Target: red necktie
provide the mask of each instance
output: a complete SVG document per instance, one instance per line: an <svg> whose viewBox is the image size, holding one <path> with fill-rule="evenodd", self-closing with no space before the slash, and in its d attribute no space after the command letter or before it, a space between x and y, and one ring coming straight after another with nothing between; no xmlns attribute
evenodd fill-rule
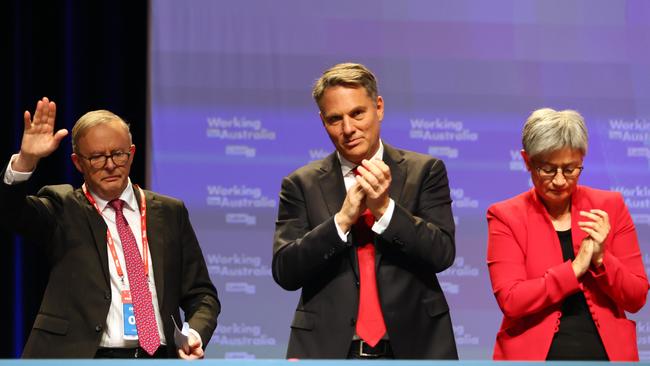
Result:
<svg viewBox="0 0 650 366"><path fill-rule="evenodd" d="M116 199L109 202L109 204L115 211L115 218L117 229L121 242L124 253L127 273L133 305L139 342L140 346L150 355L153 355L160 346L160 338L154 312L151 293L149 289L146 275L144 269L143 260L137 246L136 240L122 212L124 201Z"/></svg>
<svg viewBox="0 0 650 366"><path fill-rule="evenodd" d="M369 209L366 209L353 226L352 231L357 249L357 253L359 269L360 288L359 301L358 318L356 324L356 332L360 338L373 347L376 345L386 332L386 328L378 296L375 266L375 258L374 235L371 229L375 220ZM354 174L358 175L357 169L353 169Z"/></svg>

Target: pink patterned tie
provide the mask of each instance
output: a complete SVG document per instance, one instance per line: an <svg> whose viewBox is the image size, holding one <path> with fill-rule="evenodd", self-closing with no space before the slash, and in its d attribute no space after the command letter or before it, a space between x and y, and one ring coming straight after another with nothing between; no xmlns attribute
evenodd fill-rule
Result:
<svg viewBox="0 0 650 366"><path fill-rule="evenodd" d="M362 339L372 347L376 345L386 332L386 328L379 299L377 286L375 266L375 257L374 234L372 229L375 219L369 209L366 209L359 218L357 222L353 225L352 230L357 248L357 253L359 269L360 290L359 299L358 318L356 324L356 332L359 336ZM360 175L356 169L352 170L355 175Z"/></svg>
<svg viewBox="0 0 650 366"><path fill-rule="evenodd" d="M154 312L151 293L148 286L147 279L144 269L143 260L137 246L136 240L122 212L124 201L116 199L109 202L109 204L115 211L115 220L124 253L127 273L134 310L137 331L140 345L149 355L153 355L160 346L160 338Z"/></svg>

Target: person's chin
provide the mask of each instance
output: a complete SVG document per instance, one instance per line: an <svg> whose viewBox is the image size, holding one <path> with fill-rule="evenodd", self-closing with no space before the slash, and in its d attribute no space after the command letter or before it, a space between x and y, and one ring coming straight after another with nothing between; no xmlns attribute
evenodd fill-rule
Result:
<svg viewBox="0 0 650 366"><path fill-rule="evenodd" d="M548 199L558 203L568 199L570 198L570 193L565 191L557 192L559 191L553 191L551 192L547 192L546 196Z"/></svg>
<svg viewBox="0 0 650 366"><path fill-rule="evenodd" d="M367 158L367 148L360 144L352 148L348 148L344 149L343 154L346 158L347 159L354 162L359 162L365 158Z"/></svg>
<svg viewBox="0 0 650 366"><path fill-rule="evenodd" d="M122 181L124 180L107 180L102 182L101 187L102 191L106 192L107 195L114 196L116 195L119 196L126 186L126 182Z"/></svg>

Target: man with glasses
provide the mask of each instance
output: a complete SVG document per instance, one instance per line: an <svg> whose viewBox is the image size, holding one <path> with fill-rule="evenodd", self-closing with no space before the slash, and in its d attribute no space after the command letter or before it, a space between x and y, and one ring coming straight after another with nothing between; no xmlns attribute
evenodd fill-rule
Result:
<svg viewBox="0 0 650 366"><path fill-rule="evenodd" d="M521 153L530 174L534 188L507 200L492 205L487 212L489 233L487 260L494 295L504 315L500 330L497 334L493 358L500 360L593 360L630 361L639 360L634 323L626 319L625 312L636 312L645 304L648 285L634 224L620 193L596 189L578 184L588 146L587 130L582 116L573 110L557 111L544 107L533 112L526 121L522 135L523 149Z"/></svg>
<svg viewBox="0 0 650 366"><path fill-rule="evenodd" d="M3 174L3 182L0 186L0 204L4 209L1 224L43 245L51 266L48 284L41 306L23 353L24 358L166 358L170 357L201 358L215 328L220 308L217 292L210 279L204 259L190 222L187 210L181 201L141 189L130 181L129 174L135 151L128 126L120 117L106 110L92 111L81 117L72 129L73 163L84 178L84 185L76 190L69 185L45 186L35 195L28 195L26 183L40 160L54 152L68 132L64 129L54 132L56 105L44 97L37 104L33 119L27 110L24 116L25 128L19 153L13 156ZM175 344L173 323L182 324L179 308L184 311L184 317L189 326L187 341Z"/></svg>

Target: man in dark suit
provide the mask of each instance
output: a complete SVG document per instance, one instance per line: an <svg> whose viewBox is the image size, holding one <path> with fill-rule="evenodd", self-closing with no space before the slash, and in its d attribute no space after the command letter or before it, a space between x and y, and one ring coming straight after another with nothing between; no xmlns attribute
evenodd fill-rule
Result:
<svg viewBox="0 0 650 366"><path fill-rule="evenodd" d="M24 358L109 358L168 357L201 358L217 324L220 305L216 290L211 282L205 262L190 222L187 210L181 201L141 189L130 182L129 173L135 152L128 126L121 118L108 111L92 111L81 117L72 130L73 149L72 160L76 168L83 174L85 183L82 188L74 189L69 185L45 186L35 195L28 195L26 182L40 159L51 154L68 133L65 129L54 132L56 105L45 97L37 105L33 120L27 110L24 116L25 128L19 153L14 155L2 175L3 182L0 186L0 206L4 208L0 222L6 227L28 237L41 244L51 266L48 282L41 306L23 353ZM183 309L185 319L189 324L189 341L176 345L174 341L174 322L182 325L179 308Z"/></svg>
<svg viewBox="0 0 650 366"><path fill-rule="evenodd" d="M313 96L320 110L320 118L337 151L323 159L298 169L283 179L274 242L272 270L275 281L286 290L303 289L292 323L287 354L289 358L367 358L458 359L448 306L436 276L453 263L455 255L454 226L447 175L443 162L429 156L391 147L380 140L380 126L384 113L384 100L378 95L375 76L361 64L339 64L325 71L314 87Z"/></svg>

